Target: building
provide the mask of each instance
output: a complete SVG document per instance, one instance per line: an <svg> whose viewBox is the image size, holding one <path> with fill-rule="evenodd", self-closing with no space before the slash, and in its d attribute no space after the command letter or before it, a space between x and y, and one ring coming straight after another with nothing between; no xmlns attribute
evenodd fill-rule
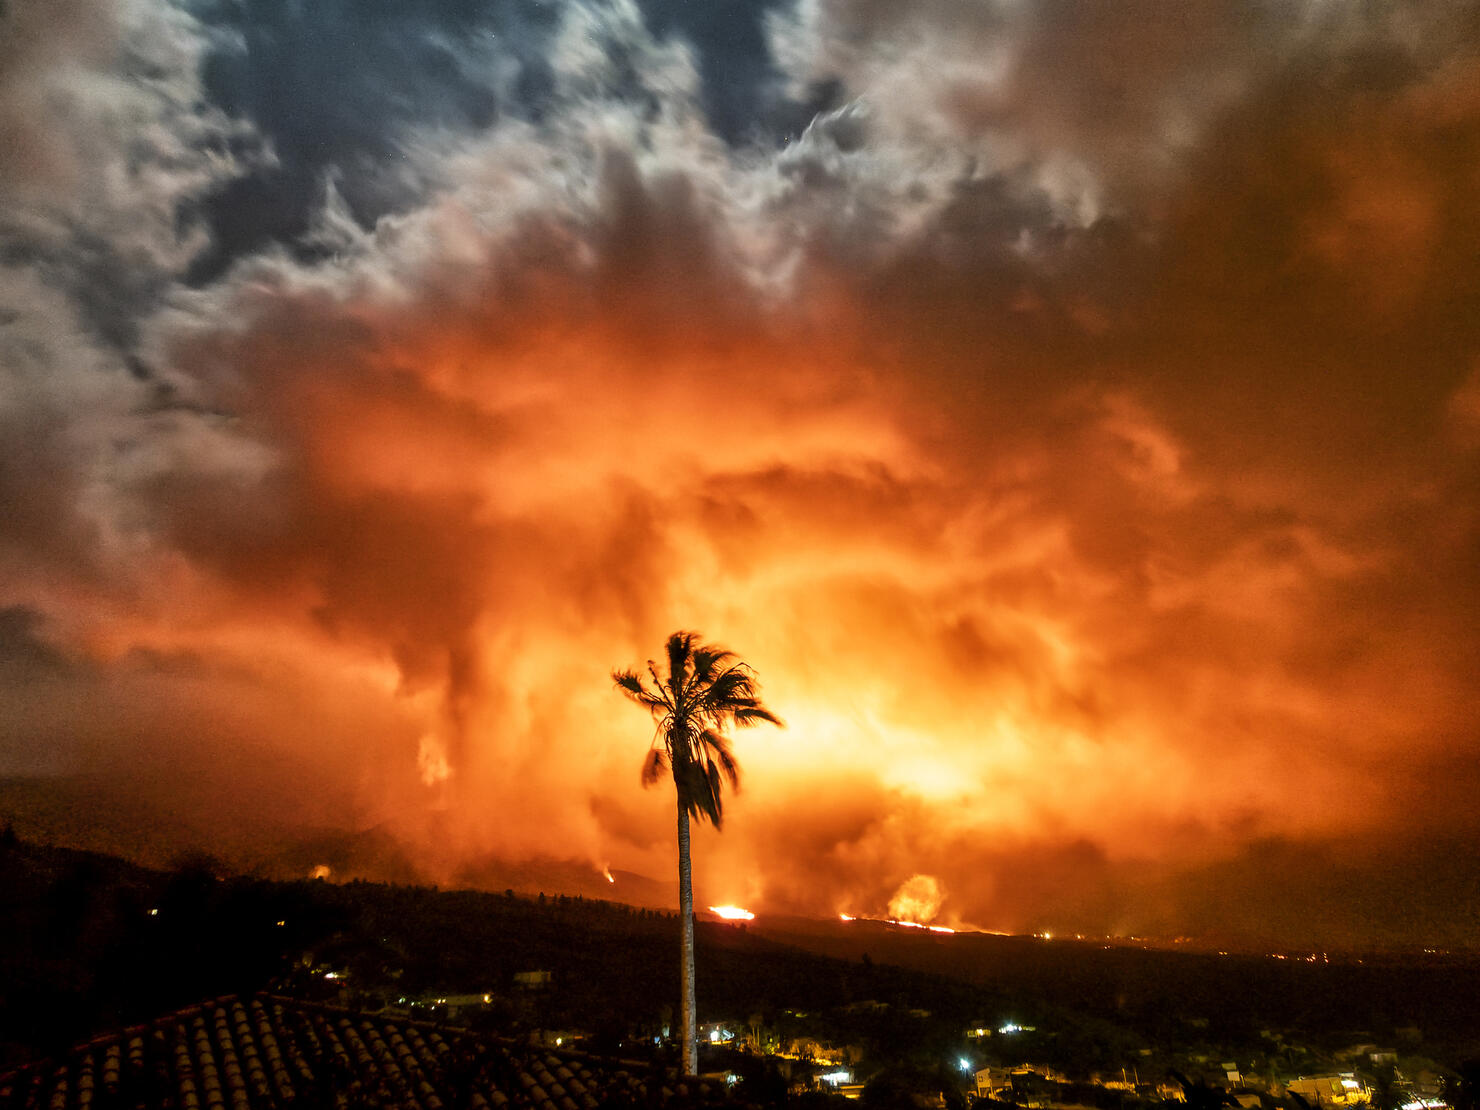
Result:
<svg viewBox="0 0 1480 1110"><path fill-rule="evenodd" d="M1348 1072L1311 1077L1302 1077L1291 1080L1285 1085L1287 1092L1302 1095L1312 1106L1323 1107L1349 1106L1358 1103L1367 1103L1370 1099L1370 1093L1364 1083L1353 1073Z"/></svg>
<svg viewBox="0 0 1480 1110"><path fill-rule="evenodd" d="M398 1110L491 1109L516 1106L536 1110L595 1110L609 1106L730 1106L731 1098L724 1082L676 1083L671 1073L556 1048L514 1042L379 1013L368 1014L273 996L223 997L77 1046L64 1057L0 1074L0 1108L7 1110L279 1110L316 1107L394 1107Z"/></svg>
<svg viewBox="0 0 1480 1110"><path fill-rule="evenodd" d="M1045 1066L1022 1065L1014 1068L987 1067L975 1071L975 1087L977 1096L1015 1102L1020 1107L1037 1108L1050 1106L1048 1081L1054 1074Z"/></svg>
<svg viewBox="0 0 1480 1110"><path fill-rule="evenodd" d="M977 1070L975 1074L975 1081L976 1093L979 1097L987 1097L994 1098L1005 1091L1010 1091L1012 1070L1008 1068L987 1067Z"/></svg>

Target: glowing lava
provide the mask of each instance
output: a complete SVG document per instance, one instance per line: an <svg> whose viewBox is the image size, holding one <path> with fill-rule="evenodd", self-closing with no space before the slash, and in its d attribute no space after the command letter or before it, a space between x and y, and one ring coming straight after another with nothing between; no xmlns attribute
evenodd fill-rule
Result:
<svg viewBox="0 0 1480 1110"><path fill-rule="evenodd" d="M755 916L752 912L733 905L710 906L709 911L726 920L742 920L746 921L753 920Z"/></svg>
<svg viewBox="0 0 1480 1110"><path fill-rule="evenodd" d="M925 930L938 933L953 934L956 930L950 927L931 925L911 921L888 919L887 923L891 925L909 928Z"/></svg>
<svg viewBox="0 0 1480 1110"><path fill-rule="evenodd" d="M857 920L874 921L880 921L893 926L915 929L919 929L942 934L954 934L956 929L944 926L932 925L919 922L889 918L882 919L868 918L860 918L844 913L839 913L838 917L843 922L852 922Z"/></svg>

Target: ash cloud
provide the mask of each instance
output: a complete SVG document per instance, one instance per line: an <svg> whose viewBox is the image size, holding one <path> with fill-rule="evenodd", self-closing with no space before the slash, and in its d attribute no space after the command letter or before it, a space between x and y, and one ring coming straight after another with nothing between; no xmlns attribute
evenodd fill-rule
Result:
<svg viewBox="0 0 1480 1110"><path fill-rule="evenodd" d="M417 5L355 19L333 5L94 3L47 24L20 3L0 103L0 137L31 154L7 163L0 196L5 507L1 765L7 773L96 771L164 797L250 844L253 819L377 829L432 878L477 873L484 859L565 859L667 875L672 801L636 785L648 726L610 691L609 670L642 662L675 627L696 627L753 663L787 731L739 739L746 782L721 835L698 834L698 884L705 903L878 915L915 875L938 882L939 922L1028 931L1301 933L1295 914L1252 898L1277 858L1311 879L1316 933L1397 938L1403 922L1353 920L1349 890L1440 871L1413 934L1438 932L1473 876L1445 871L1422 847L1430 833L1472 831L1477 588L1474 265L1475 29L1440 6L1369 18L1329 10L1189 4L1166 34L1140 34L1135 8L798 2L695 20L661 4Z"/></svg>

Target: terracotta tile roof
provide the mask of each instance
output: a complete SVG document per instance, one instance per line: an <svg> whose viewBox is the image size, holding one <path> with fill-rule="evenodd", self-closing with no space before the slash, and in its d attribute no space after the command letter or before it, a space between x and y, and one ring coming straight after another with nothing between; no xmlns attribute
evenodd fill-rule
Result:
<svg viewBox="0 0 1480 1110"><path fill-rule="evenodd" d="M0 1076L0 1110L415 1110L597 1110L605 1107L728 1106L724 1085L699 1083L693 1089L658 1078L647 1065L536 1047L412 1021L340 1010L283 998L264 996L246 999L225 997L77 1046L64 1061L37 1064Z"/></svg>

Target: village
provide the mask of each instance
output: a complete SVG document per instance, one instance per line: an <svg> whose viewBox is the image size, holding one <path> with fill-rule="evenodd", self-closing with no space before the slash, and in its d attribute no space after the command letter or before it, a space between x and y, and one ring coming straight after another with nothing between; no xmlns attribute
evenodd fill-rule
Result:
<svg viewBox="0 0 1480 1110"><path fill-rule="evenodd" d="M1187 1018L1187 1041L1175 1048L1145 1045L1125 1048L1119 1063L1106 1063L1103 1043L1086 1054L1100 1067L1069 1059L1059 1031L1004 1018L955 1030L954 1044L937 1034L932 1038L943 1053L938 1067L900 1067L898 1058L880 1044L895 1030L929 1028L936 1017L929 1010L864 999L827 1011L783 1009L770 1016L757 1012L700 1024L701 1069L708 1078L730 1085L765 1069L781 1079L788 1095L828 1094L862 1100L872 1082L910 1072L911 1096L937 1106L971 1105L1013 1107L1025 1110L1125 1110L1162 1103L1183 1103L1196 1110L1225 1106L1253 1110L1331 1110L1356 1106L1380 1110L1450 1110L1456 1077L1434 1061L1403 1047L1364 1041L1320 1049L1290 1031L1260 1029L1258 1046L1223 1047L1205 1039L1207 1020ZM597 1051L652 1061L674 1051L673 1030L668 1020L637 1026L635 1036L615 1042L576 1027L545 1027L539 1019L552 1011L558 976L546 968L516 972L505 990L409 997L356 988L347 969L320 965L308 970L332 990L320 993L346 1007L371 1008L385 1017L453 1028L502 1028L545 1048ZM1417 1028L1398 1031L1410 1044L1421 1037ZM1128 1044L1136 1039L1126 1034L1112 1039Z"/></svg>

